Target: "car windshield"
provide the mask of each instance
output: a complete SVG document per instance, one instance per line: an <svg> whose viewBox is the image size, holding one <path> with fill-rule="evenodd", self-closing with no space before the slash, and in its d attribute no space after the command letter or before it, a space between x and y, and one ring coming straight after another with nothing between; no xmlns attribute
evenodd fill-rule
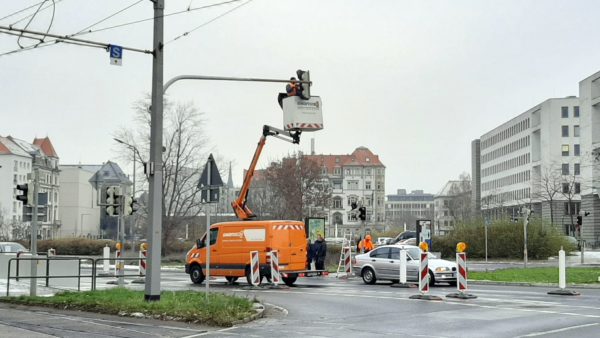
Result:
<svg viewBox="0 0 600 338"><path fill-rule="evenodd" d="M25 247L18 243L1 243L0 246L0 252L7 252L14 253L28 251Z"/></svg>

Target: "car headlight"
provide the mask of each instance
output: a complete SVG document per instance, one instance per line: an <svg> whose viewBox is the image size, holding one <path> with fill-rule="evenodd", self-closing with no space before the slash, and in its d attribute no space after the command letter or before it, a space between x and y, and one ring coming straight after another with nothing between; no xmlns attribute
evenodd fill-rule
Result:
<svg viewBox="0 0 600 338"><path fill-rule="evenodd" d="M437 267L435 270L435 272L447 272L451 271L450 268L446 267Z"/></svg>

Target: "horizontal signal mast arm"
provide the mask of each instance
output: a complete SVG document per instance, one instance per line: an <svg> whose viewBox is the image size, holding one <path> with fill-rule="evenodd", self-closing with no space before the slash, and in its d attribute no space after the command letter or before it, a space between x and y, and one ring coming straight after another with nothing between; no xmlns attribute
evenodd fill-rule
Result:
<svg viewBox="0 0 600 338"><path fill-rule="evenodd" d="M256 166L261 153L266 143L267 136L272 136L295 144L299 144L301 131L288 132L266 125L263 128L263 132L260 138L251 163L248 170L245 175L243 184L237 199L232 202L232 207L239 220L246 220L257 217L246 205L248 192L254 175Z"/></svg>

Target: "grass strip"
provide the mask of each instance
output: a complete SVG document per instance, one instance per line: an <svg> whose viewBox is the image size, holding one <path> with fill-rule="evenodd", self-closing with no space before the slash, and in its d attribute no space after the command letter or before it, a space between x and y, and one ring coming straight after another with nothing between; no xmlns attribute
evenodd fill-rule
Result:
<svg viewBox="0 0 600 338"><path fill-rule="evenodd" d="M487 272L480 272L470 271L467 277L471 280L484 280L510 282L545 283L552 283L557 284L559 280L558 268L554 267L541 267L537 268L513 268L503 269ZM598 278L600 275L600 268L566 268L566 279L567 283L584 284L598 284Z"/></svg>
<svg viewBox="0 0 600 338"><path fill-rule="evenodd" d="M32 297L28 296L10 297L1 297L0 301L17 304L53 307L68 310L78 310L117 315L130 315L134 313L141 313L145 316L157 319L182 321L193 323L231 327L234 322L244 319L253 314L252 303L250 299L211 293L207 302L204 292L184 291L162 291L160 301L152 302L144 301L144 291L135 291L124 288L112 288L114 289L80 292L62 292L50 297Z"/></svg>

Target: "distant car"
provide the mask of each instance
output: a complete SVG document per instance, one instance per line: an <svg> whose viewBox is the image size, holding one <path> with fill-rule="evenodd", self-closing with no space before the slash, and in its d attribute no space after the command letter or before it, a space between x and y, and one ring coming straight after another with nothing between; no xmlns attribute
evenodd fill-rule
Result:
<svg viewBox="0 0 600 338"><path fill-rule="evenodd" d="M395 238L391 240L388 244L395 244L400 242L401 241L412 238L416 238L416 231L412 231L408 230L410 231L405 231L396 236Z"/></svg>
<svg viewBox="0 0 600 338"><path fill-rule="evenodd" d="M355 274L362 277L364 284L375 284L377 280L386 280L394 282L399 282L399 267L400 249L407 250L407 282L418 282L421 249L419 247L410 245L384 245L364 254L356 255L353 267ZM430 286L442 282L448 283L451 285L456 285L457 270L456 263L441 259L438 259L434 254L429 253L428 259L429 279Z"/></svg>
<svg viewBox="0 0 600 338"><path fill-rule="evenodd" d="M380 245L384 245L388 244L389 241L393 239L390 237L379 237L376 242L375 245L380 246Z"/></svg>
<svg viewBox="0 0 600 338"><path fill-rule="evenodd" d="M25 252L29 252L29 250L19 243L13 242L0 242L0 253L14 253Z"/></svg>
<svg viewBox="0 0 600 338"><path fill-rule="evenodd" d="M417 245L416 240L416 238L408 238L410 239L406 239L399 242L396 244L407 245L411 245L415 246Z"/></svg>

